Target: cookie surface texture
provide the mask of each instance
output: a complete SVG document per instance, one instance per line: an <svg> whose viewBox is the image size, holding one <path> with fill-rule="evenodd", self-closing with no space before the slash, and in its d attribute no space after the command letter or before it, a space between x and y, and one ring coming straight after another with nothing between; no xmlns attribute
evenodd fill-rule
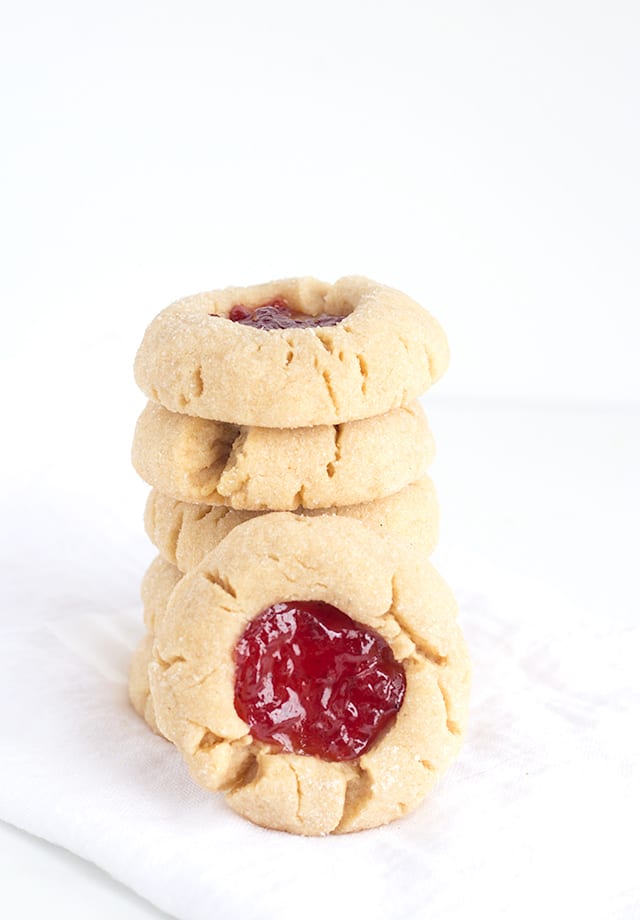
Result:
<svg viewBox="0 0 640 920"><path fill-rule="evenodd" d="M128 685L129 697L133 707L155 733L161 734L155 716L155 710L150 692L148 673L148 669L153 657L154 630L157 611L165 612L172 591L184 574L160 556L155 558L146 571L141 584L141 598L143 602L143 615L146 631L134 652L130 665Z"/></svg>
<svg viewBox="0 0 640 920"><path fill-rule="evenodd" d="M437 781L459 749L466 722L470 673L465 643L456 621L456 602L443 580L423 557L378 536L356 520L334 516L307 517L274 512L240 524L199 565L176 584L165 611L156 610L154 655L148 673L158 727L181 751L196 781L210 790L226 790L230 807L250 820L267 827L307 835L350 832L387 823L415 808ZM358 759L333 763L318 757L280 753L273 746L255 740L234 707L234 649L249 622L272 604L297 600L326 602L383 637L404 669L407 684L404 699L392 726Z"/></svg>
<svg viewBox="0 0 640 920"><path fill-rule="evenodd" d="M155 733L161 734L156 721L154 705L150 693L148 674L148 668L152 658L156 614L158 610L165 612L171 592L184 574L175 567L159 556L150 565L146 571L141 584L141 595L146 633L135 650L130 665L128 684L129 697L133 707Z"/></svg>
<svg viewBox="0 0 640 920"><path fill-rule="evenodd" d="M164 559L159 556L154 559L146 571L141 584L141 598L143 603L144 619L145 626L149 632L154 633L157 611L165 609L168 598L182 576L181 572L173 565L168 565Z"/></svg>
<svg viewBox="0 0 640 920"><path fill-rule="evenodd" d="M154 638L152 633L148 632L140 642L133 655L130 665L128 687L130 700L135 710L155 733L161 734L157 725L154 706L150 693L148 670L152 657L152 651Z"/></svg>
<svg viewBox="0 0 640 920"><path fill-rule="evenodd" d="M239 510L295 510L302 507L313 509L362 503L390 495L424 475L435 454L434 441L421 406L417 402L371 418L342 424L288 429L241 427L171 412L151 401L141 414L135 431L132 456L134 466L143 479L160 491L181 501L223 505Z"/></svg>
<svg viewBox="0 0 640 920"><path fill-rule="evenodd" d="M165 560L186 572L192 569L238 525L264 512L237 511L226 507L187 503L176 500L156 490L152 490L147 500L144 519L147 534ZM334 508L299 512L305 515L333 514L357 519L382 537L388 534L427 554L432 552L437 542L439 531L439 508L435 489L430 477L424 477L393 494L371 502Z"/></svg>
<svg viewBox="0 0 640 920"><path fill-rule="evenodd" d="M449 360L448 344L442 328L430 314L404 294L359 276L342 278L332 286L310 278L293 278L245 288L231 288L198 294L176 302L160 313L147 328L135 361L135 379L145 394L171 411L240 425L285 428L342 423L381 414L415 399L444 374ZM279 301L308 316L331 314L342 318L336 325L266 329L229 320L232 309L241 305L250 311Z"/></svg>

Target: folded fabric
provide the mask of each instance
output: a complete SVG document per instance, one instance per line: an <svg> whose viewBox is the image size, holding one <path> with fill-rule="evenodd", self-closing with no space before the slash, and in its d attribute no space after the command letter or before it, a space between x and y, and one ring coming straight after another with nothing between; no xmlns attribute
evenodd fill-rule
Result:
<svg viewBox="0 0 640 920"><path fill-rule="evenodd" d="M630 745L640 712L639 694L631 685L639 629L586 618L544 587L523 582L476 559L458 560L453 578L474 663L470 729L460 759L419 811L389 827L338 838L304 839L252 826L229 811L222 798L195 786L175 748L150 732L128 704L126 682L130 655L144 628L138 608L115 613L79 608L78 600L64 605L70 574L50 584L52 603L25 616L5 614L0 629L4 663L0 675L0 818L89 859L179 920L356 917L371 919L444 917L621 916L639 900L634 848L616 846L637 795L637 748Z"/></svg>

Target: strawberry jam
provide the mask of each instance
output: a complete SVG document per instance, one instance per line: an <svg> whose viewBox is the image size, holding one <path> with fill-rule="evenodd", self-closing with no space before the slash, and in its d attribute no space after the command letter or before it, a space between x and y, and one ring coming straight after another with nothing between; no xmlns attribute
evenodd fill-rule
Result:
<svg viewBox="0 0 640 920"><path fill-rule="evenodd" d="M340 610L326 603L313 601L295 601L274 605L264 610L250 622L235 648L235 707L238 714L248 725L254 738L277 747L284 752L316 756L328 761L351 760L366 752L393 722L403 700L406 684L404 671L385 640L375 631L357 623Z"/></svg>
<svg viewBox="0 0 640 920"><path fill-rule="evenodd" d="M276 299L268 303L254 308L249 308L243 305L234 305L229 314L229 319L240 324L253 326L264 330L281 329L295 327L331 326L340 323L344 317L330 314L321 314L314 316L293 310L284 299Z"/></svg>

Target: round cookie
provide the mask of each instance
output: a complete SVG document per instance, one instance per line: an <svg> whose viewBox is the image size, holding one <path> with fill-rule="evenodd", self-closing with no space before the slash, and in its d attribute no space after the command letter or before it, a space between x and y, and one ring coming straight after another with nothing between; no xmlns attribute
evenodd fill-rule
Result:
<svg viewBox="0 0 640 920"><path fill-rule="evenodd" d="M358 521L337 516L306 517L274 512L240 524L194 569L178 582L163 613L156 611L156 641L148 674L159 729L180 749L194 778L207 789L226 790L230 806L256 824L306 835L350 832L387 823L415 808L440 777L459 749L467 717L470 670L466 645L456 621L456 604L447 585L423 557L374 534ZM234 650L248 623L272 604L304 600L326 602L383 637L404 669L407 690L393 726L357 759L333 763L318 757L276 752L272 746L255 740L234 706Z"/></svg>
<svg viewBox="0 0 640 920"><path fill-rule="evenodd" d="M139 418L135 432L132 453L133 464L140 476L157 490L182 501L224 505L239 510L290 510L348 505L371 501L398 491L424 474L435 453L434 441L422 409L417 402L408 407L401 407L379 416L339 425L289 429L245 428L170 412L157 404L149 402Z"/></svg>
<svg viewBox="0 0 640 920"><path fill-rule="evenodd" d="M445 373L449 358L446 336L435 319L407 296L363 277L344 277L331 286L311 278L293 278L245 288L231 288L198 294L174 303L159 314L147 329L135 360L135 380L149 398L175 412L242 425L281 428L334 424L377 415L412 401ZM248 312L264 306L283 304L308 317L329 315L342 318L335 325L262 329L228 319L234 307L242 306Z"/></svg>
<svg viewBox="0 0 640 920"><path fill-rule="evenodd" d="M181 502L153 489L147 501L144 520L146 533L164 558L184 572L194 568L234 527L264 512L237 511L226 507ZM382 536L388 534L430 555L437 542L439 530L439 510L435 489L430 477L424 477L391 495L371 502L341 507L300 512L306 515L333 514L357 519Z"/></svg>

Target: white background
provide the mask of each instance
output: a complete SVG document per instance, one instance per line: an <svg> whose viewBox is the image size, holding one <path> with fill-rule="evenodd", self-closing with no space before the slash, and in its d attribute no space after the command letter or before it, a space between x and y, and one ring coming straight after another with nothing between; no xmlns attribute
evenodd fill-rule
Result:
<svg viewBox="0 0 640 920"><path fill-rule="evenodd" d="M444 319L454 347L455 360L446 387L449 394L628 401L640 397L636 355L640 290L637 255L640 242L638 5L634 2L446 3L391 2L257 3L183 2L42 3L25 1L6 11L2 29L2 143L4 303L9 316L3 346L12 350L28 316L32 336L79 341L83 330L136 330L170 300L198 290L308 272L330 280L344 273L362 273L405 290Z"/></svg>
<svg viewBox="0 0 640 920"><path fill-rule="evenodd" d="M449 333L453 357L450 371L426 404L441 452L434 473L443 505L442 566L455 571L457 548L481 550L510 569L541 578L602 619L611 603L629 623L637 616L635 566L639 408L640 8L636 2L336 3L113 2L102 5L60 1L5 5L0 26L2 323L5 520L27 523L4 528L7 597L0 616L11 617L37 588L29 577L34 559L43 572L72 571L75 543L88 525L112 569L97 587L77 571L65 599L74 608L98 589L113 610L136 601L137 580L151 554L139 522L145 491L128 469L129 440L142 399L132 384L130 363L147 321L171 300L198 290L308 273L329 281L348 273L365 274L405 291L433 311ZM108 917L156 915L99 874L89 875L69 858L5 829L0 837L0 874L6 894L29 918L39 905L30 878L47 878L47 908L69 918L83 885ZM122 564L116 544L104 538L117 524L128 537L139 532L139 549ZM46 493L46 521L37 510Z"/></svg>

